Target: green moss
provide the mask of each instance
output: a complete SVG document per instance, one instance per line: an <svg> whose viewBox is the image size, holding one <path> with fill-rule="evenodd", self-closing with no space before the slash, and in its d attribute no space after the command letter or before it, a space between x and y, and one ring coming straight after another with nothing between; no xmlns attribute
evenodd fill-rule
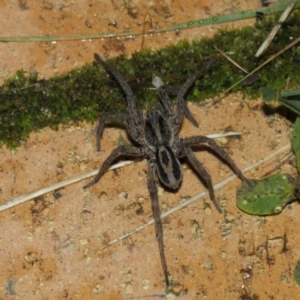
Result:
<svg viewBox="0 0 300 300"><path fill-rule="evenodd" d="M110 62L122 73L136 94L138 103L145 108L151 107L156 98L156 94L151 85L153 76L159 76L165 84L179 86L184 83L187 78L202 67L205 59L214 58L215 62L211 70L202 78L198 80L188 94L186 99L198 102L206 98L215 97L245 75L216 51L215 45L247 70L251 71L262 63L269 57L285 47L294 39L300 36L300 12L295 12L283 25L276 37L265 54L258 59L254 57L257 50L275 24L278 16L268 18L252 27L246 27L240 30L221 30L211 39L206 38L190 43L183 41L155 52L149 49L143 49L128 59L123 54ZM96 120L101 114L126 110L126 102L118 84L99 66L95 63L73 70L66 74L46 80L38 80L36 73L28 75L20 69L13 77L8 79L0 89L0 144L6 144L11 148L17 147L21 141L26 139L32 130L38 130L50 125L54 130L60 123L75 122L85 120L92 122ZM239 85L233 91L241 91L245 97L254 98L258 96L260 88L267 86L277 91L284 90L289 77L289 88L296 88L300 78L300 47L296 45L266 66L259 73L261 79L250 86Z"/></svg>

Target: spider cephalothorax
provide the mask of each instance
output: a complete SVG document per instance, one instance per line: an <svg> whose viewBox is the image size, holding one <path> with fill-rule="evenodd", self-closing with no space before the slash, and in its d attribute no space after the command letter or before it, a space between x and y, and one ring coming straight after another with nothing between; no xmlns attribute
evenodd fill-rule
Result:
<svg viewBox="0 0 300 300"><path fill-rule="evenodd" d="M180 185L183 174L179 158L186 157L188 161L207 187L211 198L218 211L221 212L221 208L216 200L210 175L196 157L191 148L202 144L206 144L224 160L242 180L246 180L242 173L226 152L211 139L205 136L194 136L183 139L178 138L178 134L182 121L184 115L192 122L194 126L198 127L198 123L194 118L188 108L184 99L186 93L196 79L204 75L212 65L211 59L201 70L190 76L182 86L178 89L162 86L158 90L159 101L155 103L153 108L144 113L141 108L137 107L135 97L130 87L119 72L102 60L98 54L95 54L96 61L109 73L116 79L122 88L125 94L128 107L128 113L119 113L103 116L100 120L97 132L97 147L100 151L100 141L103 131L106 122L115 119L119 119L123 121L126 127L128 134L137 146L130 145L120 146L114 150L103 163L98 173L92 182L83 187L87 188L98 182L103 174L106 172L114 160L121 156L126 156L144 158L148 158L148 186L152 202L152 208L155 221L156 234L159 246L161 260L165 278L166 285L169 286L168 270L163 245L163 228L160 216L157 185L155 179L157 173L161 183L167 187L176 190ZM169 94L176 95L176 105L174 109Z"/></svg>
<svg viewBox="0 0 300 300"><path fill-rule="evenodd" d="M161 182L166 186L170 188L174 189L178 188L182 180L182 172L181 165L177 157L172 148L174 144L174 133L167 119L163 115L161 111L156 109L151 109L147 111L145 119L145 141L148 146L155 155L155 159L157 168L157 173Z"/></svg>

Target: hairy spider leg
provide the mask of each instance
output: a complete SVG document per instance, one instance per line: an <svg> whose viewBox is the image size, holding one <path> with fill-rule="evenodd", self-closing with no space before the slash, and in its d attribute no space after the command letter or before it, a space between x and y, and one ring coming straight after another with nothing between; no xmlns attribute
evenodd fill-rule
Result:
<svg viewBox="0 0 300 300"><path fill-rule="evenodd" d="M241 171L234 162L225 150L218 145L215 141L205 136L192 136L182 140L183 148L185 155L194 168L198 175L206 182L209 192L211 198L219 212L222 212L219 205L216 200L214 193L213 187L211 181L211 177L198 160L191 149L191 147L195 146L199 146L202 144L208 144L212 150L220 156L225 162L235 173L241 180L248 182L248 181Z"/></svg>
<svg viewBox="0 0 300 300"><path fill-rule="evenodd" d="M131 87L129 85L125 80L119 71L113 68L109 65L96 53L94 55L95 60L109 73L114 77L121 87L125 93L128 107L130 116L134 118L136 122L142 122L142 118L141 111L137 108L136 104L136 100L135 96L132 91Z"/></svg>
<svg viewBox="0 0 300 300"><path fill-rule="evenodd" d="M129 115L124 113L117 113L115 114L104 115L100 118L97 132L97 151L100 151L101 149L101 141L100 141L102 136L105 124L105 123L110 121L119 119L123 121L127 126L128 122Z"/></svg>
<svg viewBox="0 0 300 300"><path fill-rule="evenodd" d="M160 100L163 104L164 108L168 113L168 117L172 119L173 118L174 120L174 112L172 108L172 102L169 96L169 94L174 95L172 96L177 96L179 89L179 88L168 86L162 86L158 89L158 93ZM185 115L195 127L199 128L199 125L195 118L194 118L187 105L187 103L183 98L184 109L183 111Z"/></svg>
<svg viewBox="0 0 300 300"><path fill-rule="evenodd" d="M168 118L173 116L174 114L173 108L172 101L169 96L167 92L167 87L165 86L161 86L157 91L160 101L155 103L157 103L157 105L160 105L160 111L165 111L166 115ZM175 96L177 94L176 92ZM162 109L164 110L161 110Z"/></svg>
<svg viewBox="0 0 300 300"><path fill-rule="evenodd" d="M155 225L156 237L158 242L161 261L167 288L169 287L168 269L167 266L165 254L164 250L163 235L163 224L162 226L160 207L159 209L158 191L157 186L155 180L156 167L155 163L151 163L149 160L148 165L148 187L151 199L153 215L155 221Z"/></svg>
<svg viewBox="0 0 300 300"><path fill-rule="evenodd" d="M201 178L208 189L210 197L212 201L217 209L219 213L222 213L222 210L217 200L216 199L210 174L207 171L200 161L198 160L192 150L189 146L185 145L184 149L185 155L187 158L189 162L199 176Z"/></svg>
<svg viewBox="0 0 300 300"><path fill-rule="evenodd" d="M175 113L175 118L176 122L174 122L176 129L174 129L174 133L177 134L180 128L181 122L182 122L183 114L184 113L194 126L197 127L199 126L198 123L193 116L188 108L186 103L184 99L184 97L188 90L193 84L197 78L202 77L211 67L213 63L213 62L212 58L201 70L191 75L186 81L180 88L177 95L176 100L177 98L177 109Z"/></svg>
<svg viewBox="0 0 300 300"><path fill-rule="evenodd" d="M102 176L109 168L114 160L121 156L138 157L144 157L145 155L144 150L141 148L133 147L135 146L122 145L112 151L112 152L106 159L103 163L98 173L94 178L94 180L84 186L83 189L89 188L98 182Z"/></svg>
<svg viewBox="0 0 300 300"><path fill-rule="evenodd" d="M200 145L205 143L209 145L213 151L219 155L228 165L235 173L241 180L248 182L247 178L246 178L226 151L222 148L213 140L212 139L205 136L194 136L183 139L184 144L191 146L191 147Z"/></svg>

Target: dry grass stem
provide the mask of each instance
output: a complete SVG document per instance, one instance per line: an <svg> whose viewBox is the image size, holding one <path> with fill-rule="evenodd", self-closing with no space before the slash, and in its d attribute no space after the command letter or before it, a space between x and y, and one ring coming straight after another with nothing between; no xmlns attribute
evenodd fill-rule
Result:
<svg viewBox="0 0 300 300"><path fill-rule="evenodd" d="M287 18L291 12L294 7L296 2L293 2L287 7L280 17L278 23L275 25L266 39L262 44L255 55L255 57L259 57L268 47L279 30L284 22Z"/></svg>
<svg viewBox="0 0 300 300"><path fill-rule="evenodd" d="M280 55L300 42L300 37L299 37L291 43L278 52L272 56L259 66L249 73L244 77L235 83L224 92L223 93L218 99L211 101L213 102L208 103L207 108L208 108L216 104L222 100L227 94L229 91L242 82L253 74L258 71L263 67Z"/></svg>
<svg viewBox="0 0 300 300"><path fill-rule="evenodd" d="M248 71L243 68L231 58L224 52L218 48L219 47L214 46L215 49L229 61L238 68L245 73L248 74Z"/></svg>

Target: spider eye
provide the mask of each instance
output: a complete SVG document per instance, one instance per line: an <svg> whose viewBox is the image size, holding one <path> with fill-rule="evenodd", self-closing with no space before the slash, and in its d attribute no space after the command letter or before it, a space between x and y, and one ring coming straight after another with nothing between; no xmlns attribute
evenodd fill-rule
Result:
<svg viewBox="0 0 300 300"><path fill-rule="evenodd" d="M157 169L157 173L161 182L166 186L172 189L177 189L179 186L182 180L182 171L180 163L178 159L170 147L166 146L159 146L156 153Z"/></svg>

